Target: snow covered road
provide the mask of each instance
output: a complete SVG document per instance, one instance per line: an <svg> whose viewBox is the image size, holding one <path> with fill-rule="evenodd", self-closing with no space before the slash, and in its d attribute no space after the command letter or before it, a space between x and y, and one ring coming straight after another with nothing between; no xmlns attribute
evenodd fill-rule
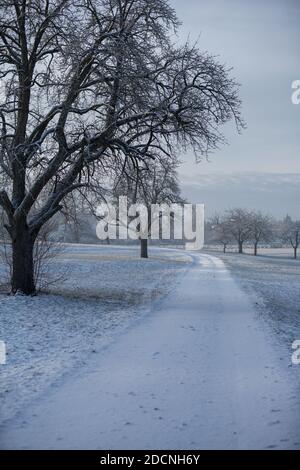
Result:
<svg viewBox="0 0 300 470"><path fill-rule="evenodd" d="M177 287L150 315L143 317L114 343L94 355L92 360L73 377L62 380L57 388L52 387L44 396L1 429L0 448L33 449L197 449L300 448L300 405L299 382L300 366L291 366L290 359L272 340L271 333L265 331L250 302L230 276L222 261L209 255L195 254L193 264Z"/></svg>

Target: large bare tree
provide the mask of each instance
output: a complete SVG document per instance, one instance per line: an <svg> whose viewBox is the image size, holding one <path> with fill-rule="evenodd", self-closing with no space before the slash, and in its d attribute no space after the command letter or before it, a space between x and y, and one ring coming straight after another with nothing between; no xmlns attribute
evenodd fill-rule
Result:
<svg viewBox="0 0 300 470"><path fill-rule="evenodd" d="M223 142L219 127L233 118L238 126L242 125L239 110L238 86L230 76L230 71L207 54L188 44L181 47L173 46L171 38L179 23L175 13L166 0L0 0L0 78L1 84L0 113L0 149L1 183L0 202L6 214L6 228L11 238L13 257L12 292L20 291L28 295L35 291L32 256L34 244L41 227L59 211L65 198L75 191L91 190L97 188L107 168L112 169L129 158L139 163L152 149L159 149L169 154L175 149L191 146L199 157Z"/></svg>

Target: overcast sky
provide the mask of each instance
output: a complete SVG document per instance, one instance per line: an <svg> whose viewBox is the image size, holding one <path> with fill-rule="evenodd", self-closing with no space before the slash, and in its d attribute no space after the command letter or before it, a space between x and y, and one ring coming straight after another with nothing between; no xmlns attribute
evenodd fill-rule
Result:
<svg viewBox="0 0 300 470"><path fill-rule="evenodd" d="M233 73L241 85L241 97L243 101L243 116L247 123L247 128L241 136L236 133L233 124L224 129L229 145L221 148L210 156L210 161L194 166L192 155L183 155L182 159L186 161L180 172L184 188L190 197L189 189L193 186L193 200L198 199L197 184L200 197L206 175L210 176L210 187L212 192L215 184L220 184L220 173L224 190L224 196L229 205L235 205L231 192L232 178L239 179L245 184L240 187L243 197L244 205L247 205L247 172L251 182L253 173L261 173L258 179L266 192L266 184L270 185L269 190L282 182L288 193L290 180L293 187L290 196L291 205L295 206L291 212L297 212L295 197L295 181L298 185L298 213L300 218L300 190L299 185L300 163L300 105L293 105L291 101L291 84L293 80L300 79L300 0L253 0L249 2L241 0L170 0L183 24L180 30L180 41L190 35L191 40L199 39L199 47L218 56L220 61L234 68ZM276 213L285 213L289 210L285 206L289 201L287 194ZM212 211L214 203L206 191L206 203ZM278 173L273 180L267 177L268 173ZM274 203L265 210L273 211ZM224 174L228 174L228 185L226 190L226 178ZM238 197L235 190L234 198ZM249 199L249 205L254 203ZM264 185L264 174L266 181Z"/></svg>

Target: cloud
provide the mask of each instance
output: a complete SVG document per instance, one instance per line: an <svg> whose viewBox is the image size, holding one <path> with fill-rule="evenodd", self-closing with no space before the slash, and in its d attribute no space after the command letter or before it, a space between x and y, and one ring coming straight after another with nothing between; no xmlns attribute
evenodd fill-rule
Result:
<svg viewBox="0 0 300 470"><path fill-rule="evenodd" d="M222 211L230 207L240 206L250 209L257 209L268 213L278 217L282 217L288 213L294 217L300 218L300 174L284 173L285 174L269 173L245 173L241 174L237 173L225 174L201 174L184 177L182 181L182 190L184 195L192 202L204 203L206 207L206 212L208 216L215 212Z"/></svg>

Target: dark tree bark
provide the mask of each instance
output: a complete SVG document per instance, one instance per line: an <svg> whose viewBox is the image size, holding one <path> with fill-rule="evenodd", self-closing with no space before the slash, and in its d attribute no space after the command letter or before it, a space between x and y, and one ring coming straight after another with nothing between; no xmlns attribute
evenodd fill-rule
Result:
<svg viewBox="0 0 300 470"><path fill-rule="evenodd" d="M297 259L297 253L298 247L294 247L294 259Z"/></svg>
<svg viewBox="0 0 300 470"><path fill-rule="evenodd" d="M243 242L239 241L238 248L238 252L239 254L243 254Z"/></svg>
<svg viewBox="0 0 300 470"><path fill-rule="evenodd" d="M258 243L257 241L254 245L254 256L257 256L258 247Z"/></svg>
<svg viewBox="0 0 300 470"><path fill-rule="evenodd" d="M141 252L140 250L141 256L141 258L148 258L148 239L140 239L140 244Z"/></svg>
<svg viewBox="0 0 300 470"><path fill-rule="evenodd" d="M34 294L36 289L34 275L34 270L33 251L35 240L35 236L31 233L26 224L20 224L14 229L14 233L12 239L12 272L11 287L12 293L21 292L27 295Z"/></svg>
<svg viewBox="0 0 300 470"><path fill-rule="evenodd" d="M223 244L223 252L225 255L226 252L227 244Z"/></svg>

